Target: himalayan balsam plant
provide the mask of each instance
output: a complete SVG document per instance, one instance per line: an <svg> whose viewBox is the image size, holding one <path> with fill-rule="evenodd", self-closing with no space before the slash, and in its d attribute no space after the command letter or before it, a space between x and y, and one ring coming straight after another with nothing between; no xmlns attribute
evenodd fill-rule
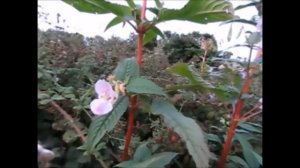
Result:
<svg viewBox="0 0 300 168"><path fill-rule="evenodd" d="M111 13L116 16L107 24L106 30L120 23L128 24L137 32L137 39L136 54L135 58L128 58L121 61L112 74L106 79L99 79L95 85L95 91L98 95L90 104L90 109L95 116L90 124L86 142L83 147L87 153L96 155L103 167L107 167L103 162L97 150L105 133L111 131L116 125L124 113L128 110L128 122L122 159L123 161L116 167L163 167L169 163L177 154L173 152L164 152L156 154L152 154L146 143L137 148L132 158L128 153L134 121L134 117L138 106L139 101L143 100L145 104L149 105L149 112L154 115L161 116L168 127L174 130L182 139L185 143L188 151L198 168L209 167L209 162L211 155L206 141L205 134L195 120L185 116L176 109L169 99L168 94L160 87L152 81L145 79L140 76L140 70L142 70L142 47L158 35L164 38L163 33L155 26L160 23L175 20L180 20L189 21L202 24L232 19L234 15L232 4L224 0L191 0L187 2L185 6L180 9L169 9L164 7L160 0L155 0L156 7L147 7L147 0L143 0L141 6L136 4L133 0L126 0L128 6L113 3L103 0L63 0L78 10L84 12L102 14ZM235 111L233 112L232 119L218 167L220 168L224 167L230 143L238 121L240 120L240 112L243 105L242 95L247 92L251 81L250 67L248 67L244 84L235 106ZM169 68L170 72L186 77L192 82L189 86L186 85L174 86L168 89L176 90L189 87L200 88L204 88L215 93L220 93L220 89L205 81L185 64L177 64ZM146 11L156 15L152 20L148 20L146 16Z"/></svg>

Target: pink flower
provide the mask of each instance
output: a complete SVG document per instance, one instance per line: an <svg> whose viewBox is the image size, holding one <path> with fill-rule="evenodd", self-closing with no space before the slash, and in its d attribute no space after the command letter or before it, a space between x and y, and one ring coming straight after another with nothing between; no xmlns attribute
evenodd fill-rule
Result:
<svg viewBox="0 0 300 168"><path fill-rule="evenodd" d="M263 101L261 97L259 100L259 102L261 105L260 104L259 109L262 109L263 108L262 101Z"/></svg>
<svg viewBox="0 0 300 168"><path fill-rule="evenodd" d="M90 104L91 111L96 115L104 115L108 113L113 109L113 105L117 99L118 98L118 94L113 90L112 85L104 80L98 80L95 85L95 90L98 96L98 98L93 100Z"/></svg>
<svg viewBox="0 0 300 168"><path fill-rule="evenodd" d="M45 149L42 145L38 144L38 157L47 159L48 160L52 160L55 156L54 152L50 151L52 150Z"/></svg>

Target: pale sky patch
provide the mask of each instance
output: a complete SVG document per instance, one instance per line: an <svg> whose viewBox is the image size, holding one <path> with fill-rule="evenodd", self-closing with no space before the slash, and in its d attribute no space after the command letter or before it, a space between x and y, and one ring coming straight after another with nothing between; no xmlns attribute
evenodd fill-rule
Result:
<svg viewBox="0 0 300 168"><path fill-rule="evenodd" d="M52 28L56 25L63 27L65 31L72 33L79 33L87 37L92 37L99 35L104 38L107 39L114 35L124 39L128 38L130 33L135 32L127 23L123 28L121 24L117 25L104 32L106 26L114 16L113 14L91 14L77 11L76 9L60 0L39 0L38 3L42 7L38 10L49 13L48 20L52 25L45 23L43 19L38 19L38 25L41 30L45 30ZM244 43L246 41L244 32L249 31L255 31L257 27L240 23L233 23L232 37L230 42L227 41L227 36L230 28L230 24L220 26L220 22L205 24L198 24L186 21L169 21L167 22L158 24L157 27L161 29L161 31L168 31L175 32L179 34L183 33L186 34L196 31L203 33L213 34L217 40L219 49L223 49L238 44ZM253 15L257 15L257 11L255 7L249 7L242 10L236 11L235 14L244 19L251 19ZM169 8L178 9L184 6L188 2L184 0L178 1L164 0L164 7ZM235 48L228 50L234 53L235 56L248 57L249 55L249 48ZM243 4L249 3L249 1L231 1L234 7ZM65 22L57 24L57 13L61 14L61 22L64 18ZM154 0L147 0L147 7L155 6ZM125 1L119 0L110 0L114 3L127 4ZM244 26L243 32L239 38L236 38L242 26ZM153 15L152 13L147 11L146 15L149 20ZM136 3L141 5L141 1L135 1Z"/></svg>

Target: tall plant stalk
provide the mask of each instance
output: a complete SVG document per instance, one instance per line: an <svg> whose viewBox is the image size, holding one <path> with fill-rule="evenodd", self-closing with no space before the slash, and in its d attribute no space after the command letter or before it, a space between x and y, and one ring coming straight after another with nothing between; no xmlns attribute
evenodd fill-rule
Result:
<svg viewBox="0 0 300 168"><path fill-rule="evenodd" d="M239 121L242 119L241 116L241 111L244 104L244 100L242 99L242 95L248 92L252 79L251 72L250 74L251 69L250 62L251 62L251 58L253 47L253 45L250 49L250 51L247 68L246 71L246 78L241 89L240 94L237 101L235 105L234 111L230 122L230 126L228 131L227 134L225 142L223 146L223 150L220 158L218 162L217 168L224 168L226 163L226 159L230 149L231 142L235 132L237 126ZM254 65L253 70L255 70L255 66Z"/></svg>
<svg viewBox="0 0 300 168"><path fill-rule="evenodd" d="M128 123L125 141L124 152L123 150L122 160L127 160L129 159L128 152L131 138L133 126L134 124L134 116L137 109L137 97L136 95L132 95L130 99L130 103L128 119ZM146 4L147 0L143 0L142 8L141 13L141 24L136 26L138 27L135 29L138 34L137 38L136 57L137 64L139 67L140 68L142 64L142 55L143 41L143 37L145 32L145 28L143 24L142 24L144 19L145 19Z"/></svg>

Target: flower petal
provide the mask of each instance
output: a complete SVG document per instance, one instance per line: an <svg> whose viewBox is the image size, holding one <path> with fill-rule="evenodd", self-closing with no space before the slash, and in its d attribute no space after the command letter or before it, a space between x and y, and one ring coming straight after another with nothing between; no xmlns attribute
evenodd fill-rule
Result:
<svg viewBox="0 0 300 168"><path fill-rule="evenodd" d="M106 92L110 92L113 91L112 87L109 83L104 80L98 80L95 85L95 90L98 95L105 94Z"/></svg>
<svg viewBox="0 0 300 168"><path fill-rule="evenodd" d="M91 111L96 115L104 115L108 113L113 109L113 105L109 102L104 99L94 99L90 104Z"/></svg>

